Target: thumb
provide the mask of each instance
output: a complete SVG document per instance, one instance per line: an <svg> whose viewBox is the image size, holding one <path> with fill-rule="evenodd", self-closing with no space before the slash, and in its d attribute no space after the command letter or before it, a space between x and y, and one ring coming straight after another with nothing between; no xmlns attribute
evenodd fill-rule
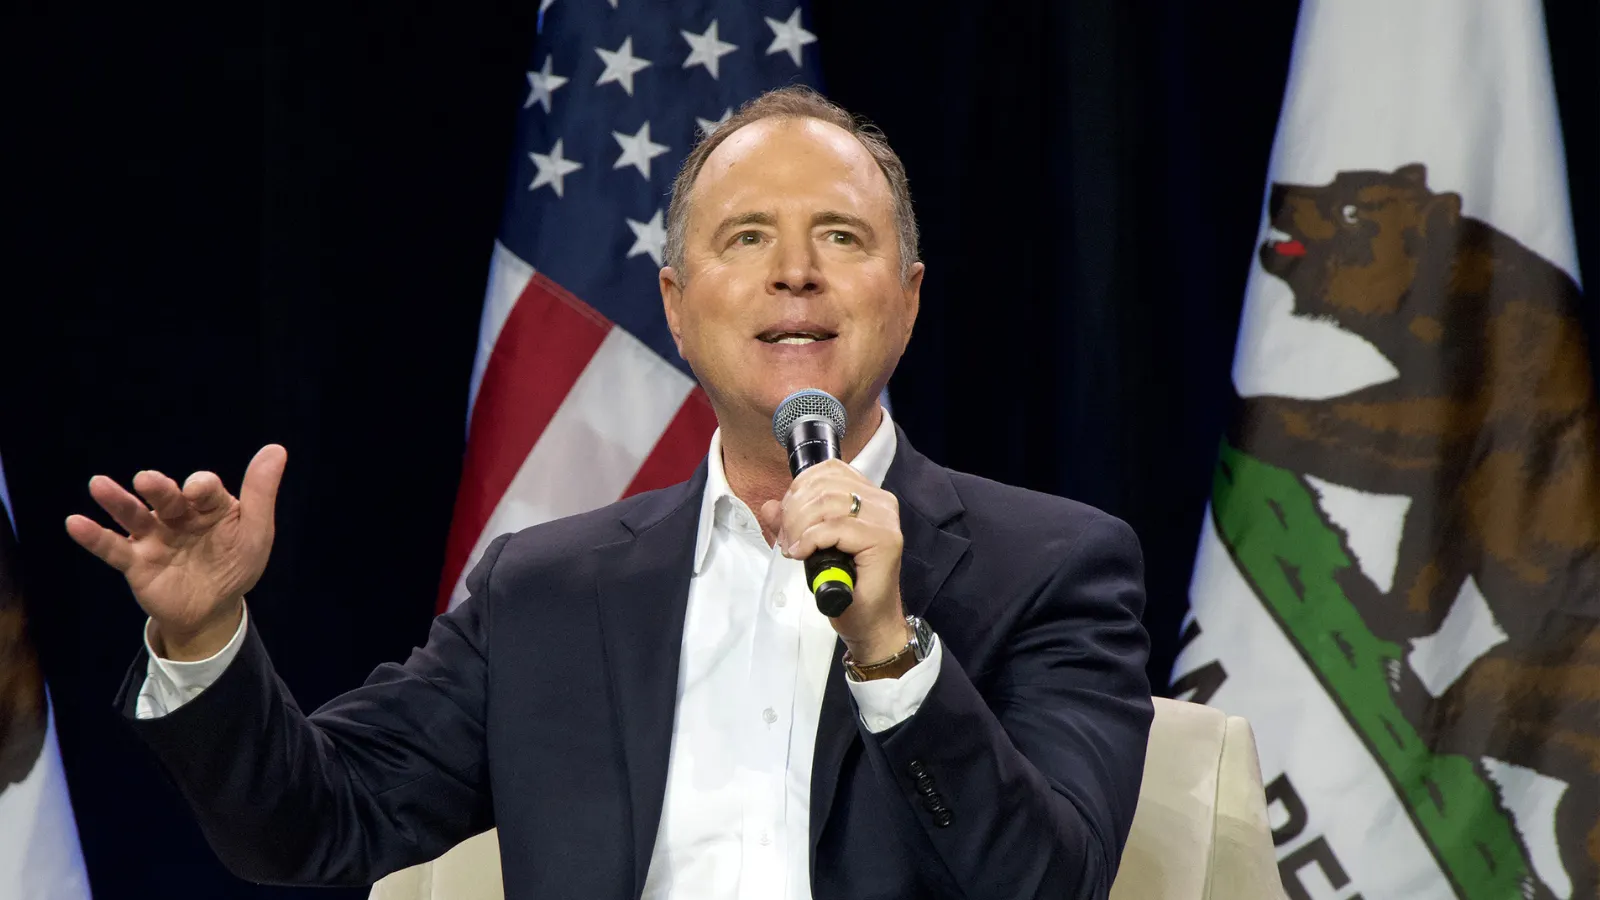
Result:
<svg viewBox="0 0 1600 900"><path fill-rule="evenodd" d="M259 450L248 466L240 488L241 519L255 527L263 527L270 531L273 527L276 496L287 461L287 451L282 445L270 444Z"/></svg>
<svg viewBox="0 0 1600 900"><path fill-rule="evenodd" d="M763 503L758 514L764 529L775 536L779 546L784 546L782 531L782 503L777 500L768 500Z"/></svg>

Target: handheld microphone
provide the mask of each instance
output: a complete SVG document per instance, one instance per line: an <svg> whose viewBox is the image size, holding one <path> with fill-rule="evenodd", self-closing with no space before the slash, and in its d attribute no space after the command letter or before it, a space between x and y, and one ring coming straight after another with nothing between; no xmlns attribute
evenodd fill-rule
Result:
<svg viewBox="0 0 1600 900"><path fill-rule="evenodd" d="M791 394L780 403L773 417L773 432L777 442L786 449L791 474L796 477L806 469L830 459L840 458L840 444L846 432L847 416L842 403L822 390L804 389ZM852 556L834 547L816 551L804 561L807 584L813 593L820 613L835 618L844 613L852 602L856 571Z"/></svg>

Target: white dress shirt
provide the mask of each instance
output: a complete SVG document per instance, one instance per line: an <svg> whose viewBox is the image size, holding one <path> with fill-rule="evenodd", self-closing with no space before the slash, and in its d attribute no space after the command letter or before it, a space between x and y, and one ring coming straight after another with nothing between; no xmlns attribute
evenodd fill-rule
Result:
<svg viewBox="0 0 1600 900"><path fill-rule="evenodd" d="M643 893L644 900L809 900L810 780L816 732L837 636L807 590L802 562L788 559L766 543L755 515L729 488L722 463L720 431L711 440L683 636L674 723L662 814ZM207 660L185 663L162 659L153 652L135 707L139 719L169 714L213 683L237 653L245 632L247 615L226 648ZM928 657L899 678L847 683L867 728L878 733L913 716L939 673L942 645L935 639ZM887 411L879 427L851 465L880 487L895 453L897 436Z"/></svg>

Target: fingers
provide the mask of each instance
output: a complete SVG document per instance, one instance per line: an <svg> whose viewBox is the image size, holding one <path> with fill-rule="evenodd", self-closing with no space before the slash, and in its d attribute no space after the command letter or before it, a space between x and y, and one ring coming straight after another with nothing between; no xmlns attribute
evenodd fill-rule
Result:
<svg viewBox="0 0 1600 900"><path fill-rule="evenodd" d="M859 473L842 464L835 466L829 463L807 472L797 479L782 503L782 539L788 556L804 558L819 548L834 546L854 554L873 547L901 544L898 501L892 494L874 485ZM858 516L850 516L855 497L861 498Z"/></svg>
<svg viewBox="0 0 1600 900"><path fill-rule="evenodd" d="M817 490L802 499L795 500L796 509L809 510L821 518L847 517L877 519L883 518L872 514L885 508L885 503L879 502L872 492L864 490L859 486L846 484Z"/></svg>
<svg viewBox="0 0 1600 900"><path fill-rule="evenodd" d="M817 493L832 491L856 492L865 498L869 493L883 491L878 486L847 464L835 459L813 467L805 471L793 481L785 497L786 506L798 498L808 498Z"/></svg>
<svg viewBox="0 0 1600 900"><path fill-rule="evenodd" d="M268 444L257 453L247 468L241 488L240 497L242 518L253 527L272 530L274 522L275 501L287 460L287 451L282 445Z"/></svg>
<svg viewBox="0 0 1600 900"><path fill-rule="evenodd" d="M140 500L110 478L102 475L96 475L89 481L89 491L91 496L129 535L137 538L146 535L157 527L156 518Z"/></svg>
<svg viewBox="0 0 1600 900"><path fill-rule="evenodd" d="M144 500L159 519L169 521L180 519L189 512L189 504L182 491L173 479L159 472L146 470L136 474L133 480L133 487Z"/></svg>
<svg viewBox="0 0 1600 900"><path fill-rule="evenodd" d="M841 465L841 469L823 470L809 470L794 482L782 502L786 523L794 534L799 534L794 517L800 514L816 519L849 515L857 497L861 498L857 517L884 523L899 522L898 502L894 495L878 487L854 470ZM818 471L813 478L812 471Z"/></svg>
<svg viewBox="0 0 1600 900"><path fill-rule="evenodd" d="M777 500L769 500L763 503L757 514L764 529L769 533L775 536L778 546L782 547L783 504Z"/></svg>
<svg viewBox="0 0 1600 900"><path fill-rule="evenodd" d="M127 539L81 515L68 516L65 524L69 536L78 544L120 572L125 572L133 561L133 551Z"/></svg>
<svg viewBox="0 0 1600 900"><path fill-rule="evenodd" d="M211 472L201 471L192 474L186 481L181 492L187 503L197 512L202 514L212 512L226 507L231 499L218 476Z"/></svg>
<svg viewBox="0 0 1600 900"><path fill-rule="evenodd" d="M832 547L852 555L875 549L890 548L898 549L903 540L897 528L890 529L878 524L846 517L819 521L805 528L787 548L787 555L793 558L805 559L819 549Z"/></svg>

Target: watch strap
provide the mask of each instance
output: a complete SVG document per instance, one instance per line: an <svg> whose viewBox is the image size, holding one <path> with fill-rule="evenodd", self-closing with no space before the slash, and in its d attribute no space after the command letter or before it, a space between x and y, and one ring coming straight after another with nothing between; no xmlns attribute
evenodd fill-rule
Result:
<svg viewBox="0 0 1600 900"><path fill-rule="evenodd" d="M909 634L908 642L901 650L887 659L867 664L856 663L847 651L842 661L848 677L852 680L860 682L888 678L898 678L924 659L931 652L932 640L932 631L925 621L915 616L906 616Z"/></svg>

